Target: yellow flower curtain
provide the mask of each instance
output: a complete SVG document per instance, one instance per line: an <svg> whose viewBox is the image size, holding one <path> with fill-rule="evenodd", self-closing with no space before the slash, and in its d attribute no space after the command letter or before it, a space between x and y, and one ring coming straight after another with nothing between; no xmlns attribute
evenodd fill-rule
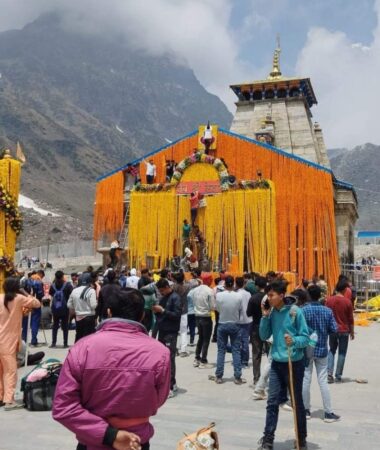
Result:
<svg viewBox="0 0 380 450"><path fill-rule="evenodd" d="M213 262L220 261L224 265L229 257L235 257L237 270L242 274L244 267L245 256L250 269L260 272L265 272L277 266L276 214L274 185L270 183L271 189L261 189L233 190L210 196L206 196L206 206L199 209L197 222L206 242L207 255ZM176 254L182 255L182 244L181 240L183 219L190 220L190 207L189 196L177 196L174 187L170 191L145 193L135 191L131 195L129 233L129 246L131 265L145 265L147 256L160 255L160 266L166 265L167 261Z"/></svg>
<svg viewBox="0 0 380 450"><path fill-rule="evenodd" d="M0 160L0 182L2 186L2 192L7 192L10 196L15 206L17 206L20 187L21 167L20 162L10 158L4 158ZM5 258L9 260L13 260L15 251L17 235L15 229L11 226L10 221L6 219L6 214L3 208L7 206L5 203L0 210L0 258ZM5 266L0 266L0 291L2 290L2 286L5 278Z"/></svg>

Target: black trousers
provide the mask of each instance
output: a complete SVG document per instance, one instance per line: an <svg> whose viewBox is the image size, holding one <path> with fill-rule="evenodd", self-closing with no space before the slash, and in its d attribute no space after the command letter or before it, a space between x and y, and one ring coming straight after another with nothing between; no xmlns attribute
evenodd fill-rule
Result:
<svg viewBox="0 0 380 450"><path fill-rule="evenodd" d="M261 363L264 343L261 339L259 335L259 325L252 325L251 329L251 333L250 337L252 346L252 352L253 374L253 380L255 384L259 381L261 373Z"/></svg>
<svg viewBox="0 0 380 450"><path fill-rule="evenodd" d="M154 182L154 175L146 175L146 178L147 184L153 184Z"/></svg>
<svg viewBox="0 0 380 450"><path fill-rule="evenodd" d="M95 333L95 326L96 320L95 316L88 316L78 321L76 321L76 333L75 342L76 342L80 339L88 335Z"/></svg>
<svg viewBox="0 0 380 450"><path fill-rule="evenodd" d="M111 248L109 254L111 262L111 266L114 268L117 264L118 259L116 253L116 248Z"/></svg>
<svg viewBox="0 0 380 450"><path fill-rule="evenodd" d="M177 339L178 333L171 333L159 331L158 340L168 348L170 352L171 366L171 376L170 389L173 390L173 388L176 383L176 365L175 361L177 349Z"/></svg>
<svg viewBox="0 0 380 450"><path fill-rule="evenodd" d="M212 333L213 325L211 317L196 317L196 323L198 330L198 340L195 355L195 359L200 360L203 364L208 362L207 358L208 350Z"/></svg>
<svg viewBox="0 0 380 450"><path fill-rule="evenodd" d="M217 333L219 321L219 312L217 311L215 311L215 324L214 328L212 341L215 342L217 342Z"/></svg>
<svg viewBox="0 0 380 450"><path fill-rule="evenodd" d="M191 216L192 226L196 225L195 224L196 219L198 211L198 208L192 208L191 211Z"/></svg>
<svg viewBox="0 0 380 450"><path fill-rule="evenodd" d="M87 450L87 446L80 443L79 442L75 450ZM150 450L150 446L149 442L147 443L146 443L141 446L141 450Z"/></svg>
<svg viewBox="0 0 380 450"><path fill-rule="evenodd" d="M63 315L57 315L53 314L52 338L52 344L56 346L58 330L61 326L61 328L63 332L63 342L66 347L68 343L68 333L69 323L68 325L69 317L69 311L67 311L67 313Z"/></svg>
<svg viewBox="0 0 380 450"><path fill-rule="evenodd" d="M196 321L195 314L188 314L188 327L190 335L190 344L193 344L194 342L196 325Z"/></svg>
<svg viewBox="0 0 380 450"><path fill-rule="evenodd" d="M152 310L146 310L145 308L144 313L144 318L142 322L143 326L144 325L148 332L149 333L152 328L153 318L153 314Z"/></svg>

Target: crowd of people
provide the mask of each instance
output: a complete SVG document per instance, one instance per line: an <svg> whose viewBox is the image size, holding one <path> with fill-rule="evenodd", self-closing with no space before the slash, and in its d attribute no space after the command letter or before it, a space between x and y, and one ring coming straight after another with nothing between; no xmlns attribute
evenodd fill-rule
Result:
<svg viewBox="0 0 380 450"><path fill-rule="evenodd" d="M57 347L59 329L62 328L63 346L67 348L70 323L75 319L75 343L64 363L57 387L53 417L75 433L79 442L78 449L90 449L99 445L110 445L122 449L147 449L154 430L149 419L167 399L175 397L178 392L176 360L190 356L189 347L195 347L194 369L211 369L209 350L211 342L216 342L217 351L215 372L207 378L217 384L224 384L225 355L231 351L234 382L238 386L247 383L242 372L252 363L253 398L257 401L267 399L267 412L263 436L258 449L272 450L280 408L294 410L297 424L299 448L307 449L307 421L311 416L310 384L315 366L324 408L324 422L335 422L341 418L333 411L328 383L341 383L349 340L354 338L353 303L356 291L345 276L340 276L333 295L329 295L323 276L303 281L291 294L287 293L287 283L279 273L270 272L264 276L248 273L236 278L222 270L216 278L195 268L188 277L182 270L173 273L166 269L154 274L143 268L139 274L136 269L116 271L110 267L101 275L90 266L82 274L72 273L70 279L58 270L48 292L52 318L51 347ZM21 338L26 342L29 311L31 311L31 344L37 345L38 328L41 324L44 272L40 270L21 279L16 277L8 278L4 284L5 294L0 294L0 403L7 411L20 407L14 398L17 376L16 356Z"/></svg>

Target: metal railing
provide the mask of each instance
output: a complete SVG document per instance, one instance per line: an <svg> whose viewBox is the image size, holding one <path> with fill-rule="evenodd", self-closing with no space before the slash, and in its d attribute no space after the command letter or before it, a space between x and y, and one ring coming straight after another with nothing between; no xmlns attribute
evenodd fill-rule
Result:
<svg viewBox="0 0 380 450"><path fill-rule="evenodd" d="M357 299L359 304L380 294L380 280L376 279L375 276L374 266L364 266L360 264L343 264L342 267L342 273L347 276L355 287L357 291Z"/></svg>

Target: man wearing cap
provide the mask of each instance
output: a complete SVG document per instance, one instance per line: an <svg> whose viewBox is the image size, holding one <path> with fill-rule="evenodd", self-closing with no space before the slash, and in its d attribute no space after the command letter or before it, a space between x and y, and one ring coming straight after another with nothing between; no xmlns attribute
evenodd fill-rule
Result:
<svg viewBox="0 0 380 450"><path fill-rule="evenodd" d="M213 291L210 287L213 281L211 274L203 274L201 278L203 284L191 290L189 294L192 300L194 308L196 323L198 330L198 340L195 354L194 367L207 368L208 364L207 356L213 327L211 316L211 312L215 309L215 296Z"/></svg>

